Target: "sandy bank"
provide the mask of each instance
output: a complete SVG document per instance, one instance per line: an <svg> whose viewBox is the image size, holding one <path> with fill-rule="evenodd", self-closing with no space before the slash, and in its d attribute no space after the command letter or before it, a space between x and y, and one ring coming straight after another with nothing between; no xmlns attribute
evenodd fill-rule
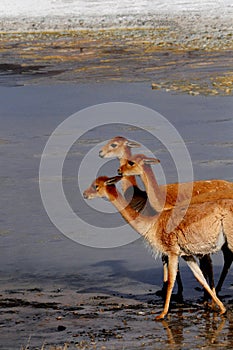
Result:
<svg viewBox="0 0 233 350"><path fill-rule="evenodd" d="M187 11L171 12L156 12L149 14L142 14L98 15L90 16L83 14L78 16L73 14L66 15L29 16L26 15L12 16L2 14L0 18L0 32L20 32L43 31L61 31L86 29L91 30L117 28L155 28L168 25L173 26L174 30L180 28L190 34L191 32L198 33L207 33L212 34L216 32L228 33L232 33L233 26L232 23L232 12L225 12L208 15L207 13L192 12Z"/></svg>

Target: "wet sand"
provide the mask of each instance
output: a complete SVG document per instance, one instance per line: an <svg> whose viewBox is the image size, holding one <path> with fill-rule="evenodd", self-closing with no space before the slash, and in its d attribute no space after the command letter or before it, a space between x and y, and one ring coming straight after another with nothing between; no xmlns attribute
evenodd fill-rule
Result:
<svg viewBox="0 0 233 350"><path fill-rule="evenodd" d="M66 276L66 284L63 279L44 282L39 281L29 283L21 280L20 287L16 283L12 285L12 289L4 292L0 299L1 313L1 337L2 349L19 349L22 344L28 349L41 349L44 344L44 349L63 349L67 348L72 349L171 349L217 348L232 349L232 299L224 297L224 301L228 300L228 314L221 317L208 306L203 306L203 300L190 297L182 301L172 301L169 317L160 322L156 322L155 317L161 309L161 300L152 291L153 287L149 290L142 285L140 294L137 286L129 292L119 292L119 287L122 282L130 288L130 281L119 276L114 278L110 276L105 283L105 288L96 285L93 292L80 287L92 283L87 276L84 280L78 276ZM184 280L186 280L186 274L183 274Z"/></svg>
<svg viewBox="0 0 233 350"><path fill-rule="evenodd" d="M221 178L232 181L233 165L232 122L233 97L191 96L151 90L150 85L139 83L110 83L98 84L68 84L13 87L0 87L1 151L1 171L0 184L1 206L1 221L0 239L1 243L0 268L1 277L0 298L0 349L19 349L23 346L32 349L37 349L63 346L67 343L70 349L148 349L175 348L183 349L200 348L232 348L232 272L230 271L221 294L229 312L223 317L203 305L202 292L196 289L199 285L182 261L181 272L184 285L184 302L173 301L168 318L163 322L155 322L154 318L161 311L163 300L156 293L162 285L162 264L160 259L154 260L140 239L123 247L108 249L98 249L82 246L70 240L57 230L49 220L41 202L38 181L38 172L41 153L49 136L56 126L76 111L94 104L112 101L134 102L157 110L175 126L185 141L192 157L195 179ZM162 161L168 182L176 181L174 172L169 166L169 158L166 150L150 143L154 141L137 130L116 125L101 131L92 129L70 152L64 175L66 195L74 207L78 205L76 198L79 194L73 190L77 185L77 166L88 151L95 145L118 134L134 139L156 150L156 154ZM220 252L214 259L215 280L217 280L222 266L222 256ZM112 163L114 170L117 163Z"/></svg>

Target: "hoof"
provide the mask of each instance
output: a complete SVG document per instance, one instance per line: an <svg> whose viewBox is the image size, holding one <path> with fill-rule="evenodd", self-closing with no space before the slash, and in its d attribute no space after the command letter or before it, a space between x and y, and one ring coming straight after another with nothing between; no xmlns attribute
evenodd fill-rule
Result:
<svg viewBox="0 0 233 350"><path fill-rule="evenodd" d="M166 315L166 313L162 312L161 314L155 317L155 321L159 321L164 319Z"/></svg>
<svg viewBox="0 0 233 350"><path fill-rule="evenodd" d="M225 307L220 310L220 315L225 315L227 311L227 309Z"/></svg>

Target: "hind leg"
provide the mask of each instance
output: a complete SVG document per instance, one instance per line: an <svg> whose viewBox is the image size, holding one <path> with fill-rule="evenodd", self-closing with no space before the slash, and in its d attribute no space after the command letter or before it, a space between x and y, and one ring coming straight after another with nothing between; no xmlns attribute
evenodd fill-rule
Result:
<svg viewBox="0 0 233 350"><path fill-rule="evenodd" d="M200 258L199 257L200 264L200 268L203 274L211 289L214 290L215 286L214 283L213 268L212 261L209 253L208 255L205 255ZM204 290L204 299L205 301L208 300L209 296L209 292L208 294L206 290Z"/></svg>
<svg viewBox="0 0 233 350"><path fill-rule="evenodd" d="M224 314L226 311L226 309L223 304L218 298L214 290L212 290L206 281L201 270L193 256L186 256L184 257L183 257L192 271L194 275L199 282L206 290L210 295L215 302L219 307L221 311L221 314Z"/></svg>
<svg viewBox="0 0 233 350"><path fill-rule="evenodd" d="M218 294L221 290L223 283L231 266L233 259L233 253L228 247L227 243L226 243L222 246L222 250L224 258L224 264L216 289L216 293Z"/></svg>
<svg viewBox="0 0 233 350"><path fill-rule="evenodd" d="M179 264L178 263L177 273L176 280L178 288L177 295L178 300L182 301L183 299L183 286L182 282L179 268Z"/></svg>

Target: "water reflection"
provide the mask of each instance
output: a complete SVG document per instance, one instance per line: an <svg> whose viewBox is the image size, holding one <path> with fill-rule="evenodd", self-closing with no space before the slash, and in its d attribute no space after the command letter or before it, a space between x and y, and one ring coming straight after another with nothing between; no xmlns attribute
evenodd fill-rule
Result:
<svg viewBox="0 0 233 350"><path fill-rule="evenodd" d="M227 316L221 316L216 312L206 311L198 315L184 313L180 309L175 318L171 317L167 320L161 321L161 324L166 333L167 338L165 343L171 348L191 348L195 343L195 349L200 347L203 349L217 347L221 347L233 348L233 316L231 311L228 311Z"/></svg>

